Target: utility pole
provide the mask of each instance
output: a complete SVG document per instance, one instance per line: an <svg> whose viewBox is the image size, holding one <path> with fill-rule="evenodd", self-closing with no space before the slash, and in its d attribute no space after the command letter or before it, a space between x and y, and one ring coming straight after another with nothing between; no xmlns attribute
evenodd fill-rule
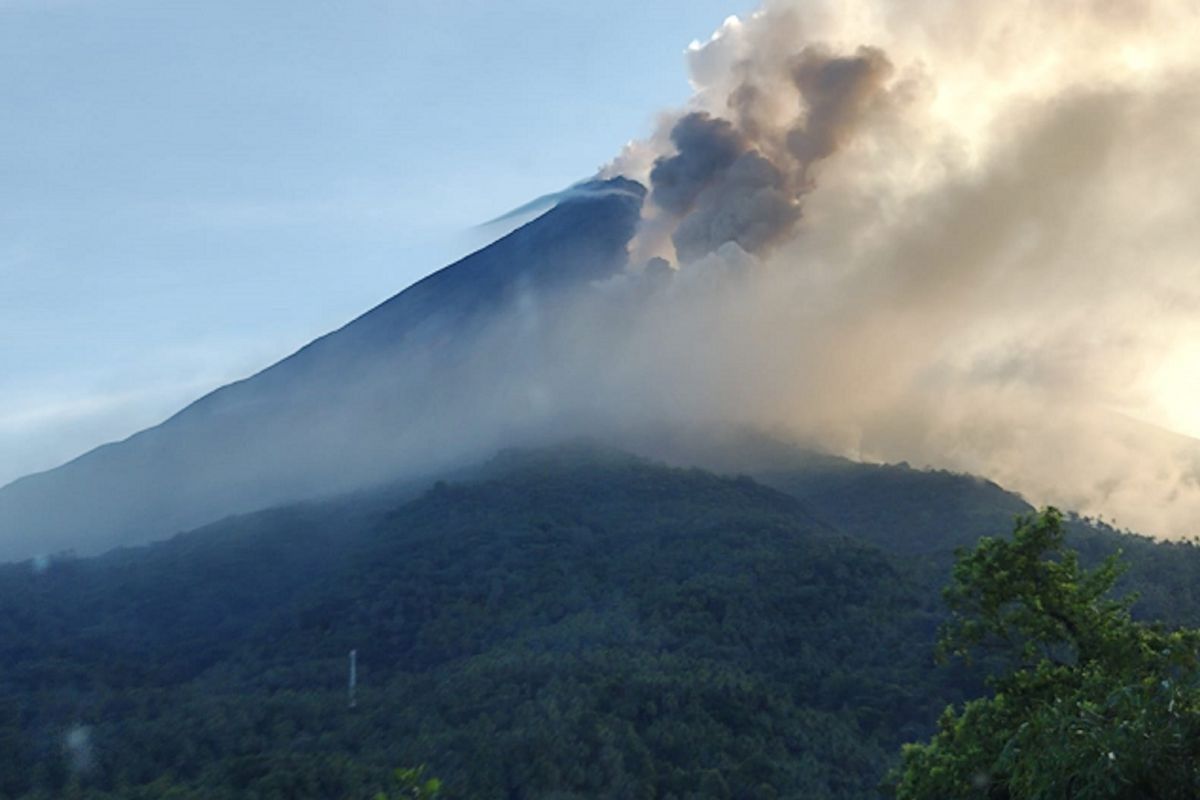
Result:
<svg viewBox="0 0 1200 800"><path fill-rule="evenodd" d="M357 660L357 649L352 649L349 653L349 668L348 691L348 708L356 708Z"/></svg>

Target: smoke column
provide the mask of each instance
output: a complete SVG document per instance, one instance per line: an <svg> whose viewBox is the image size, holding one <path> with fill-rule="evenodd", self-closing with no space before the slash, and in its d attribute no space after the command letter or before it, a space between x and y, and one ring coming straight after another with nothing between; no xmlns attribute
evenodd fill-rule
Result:
<svg viewBox="0 0 1200 800"><path fill-rule="evenodd" d="M747 19L730 18L709 40L687 50L695 95L688 108L665 114L651 138L633 143L603 172L637 178L651 189L641 230L633 245L634 276L610 293L628 293L619 332L604 340L618 354L603 380L626 389L627 413L746 424L779 431L853 457L942 466L986 475L1040 503L1054 502L1159 535L1200 535L1200 448L1186 434L1200 434L1200 90L1200 4L1087 0L950 3L932 1L770 2ZM640 264L663 265L674 266L668 287L636 276Z"/></svg>
<svg viewBox="0 0 1200 800"><path fill-rule="evenodd" d="M976 0L768 0L759 12L725 22L712 38L687 50L695 96L607 166L600 177L628 176L647 189L625 272L621 248L642 193L629 184L579 184L551 201L608 191L626 212L612 237L602 216L553 216L535 254L514 246L480 273L458 273L445 293L417 291L398 301L406 319L373 312L325 351L318 341L299 362L199 404L197 413L168 432L187 459L187 504L147 486L148 471L93 502L111 510L106 536L124 536L128 508L174 530L173 514L235 511L476 463L502 448L594 434L656 456L656 443L680 430L722 433L749 428L854 458L942 467L986 476L1040 504L1051 503L1164 537L1200 535L1200 425L1200 47L1200 5L1192 0ZM47 527L62 541L75 534L69 523L45 526L48 513L73 506L36 498L13 511L5 536ZM603 259L577 246L595 234ZM84 471L83 489L106 484Z"/></svg>

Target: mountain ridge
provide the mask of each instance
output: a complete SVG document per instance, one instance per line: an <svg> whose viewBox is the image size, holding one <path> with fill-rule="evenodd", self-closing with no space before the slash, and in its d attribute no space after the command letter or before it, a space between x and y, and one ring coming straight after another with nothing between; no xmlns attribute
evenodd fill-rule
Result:
<svg viewBox="0 0 1200 800"><path fill-rule="evenodd" d="M455 368L463 371L489 321L508 312L533 292L544 301L562 291L613 275L627 265L626 245L635 232L645 191L638 183L620 178L583 185L543 215L484 248L436 272L258 373L214 390L157 425L92 450L54 469L21 478L0 488L0 559L22 558L66 549L93 552L196 526L223 514L260 508L329 491L344 491L392 476L405 427L454 393Z"/></svg>
<svg viewBox="0 0 1200 800"><path fill-rule="evenodd" d="M934 665L931 653L943 612L937 595L951 564L944 547L973 542L978 501L990 517L989 534L1004 535L1013 522L989 497L989 484L966 476L794 455L808 499L793 497L751 479L668 465L610 447L574 442L551 448L511 449L455 479L421 487L400 485L233 517L162 542L81 558L0 566L0 739L0 791L19 798L61 797L71 773L57 736L85 725L96 750L95 766L77 779L87 800L371 797L396 764L423 763L445 780L447 797L618 798L653 786L657 796L878 798L877 785L901 742L929 736L943 707L980 692L981 674ZM1125 546L1134 589L1162 588L1150 601L1154 617L1171 625L1200 618L1200 549L1096 530L1092 560ZM864 540L825 519L846 505L812 490L821 472L862 492L856 518L875 523ZM358 650L360 683L357 709L346 709L346 652ZM889 497L925 480L930 488L916 503L895 505ZM926 530L929 546L877 534Z"/></svg>

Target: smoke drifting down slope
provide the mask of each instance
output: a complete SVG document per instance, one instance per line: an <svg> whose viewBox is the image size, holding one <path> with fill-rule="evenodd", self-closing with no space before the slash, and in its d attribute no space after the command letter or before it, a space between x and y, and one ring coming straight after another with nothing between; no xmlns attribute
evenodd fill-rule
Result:
<svg viewBox="0 0 1200 800"><path fill-rule="evenodd" d="M632 385L658 380L675 388L659 411L691 419L736 421L785 431L851 456L946 466L987 475L1039 502L1056 502L1164 536L1200 534L1200 457L1194 441L1142 423L1200 433L1200 175L1199 8L1194 3L1097 1L971 3L860 1L854 2L771 2L747 20L729 19L708 43L694 44L688 52L696 94L689 108L665 116L650 140L631 143L607 171L648 182L651 194L634 248L635 262L662 257L679 267L670 290L647 302L621 364L640 361L645 371Z"/></svg>
<svg viewBox="0 0 1200 800"><path fill-rule="evenodd" d="M0 489L0 560L74 547L84 553L163 536L241 511L451 468L504 448L590 434L654 456L688 451L680 430L719 438L729 429L758 429L855 458L933 465L985 475L1039 503L1053 503L1166 537L1200 534L1200 445L1162 428L1200 435L1200 160L1200 10L1190 3L1089 0L947 3L937 0L773 1L744 21L730 18L710 40L688 50L695 95L688 107L666 115L648 140L633 143L595 180L556 196L557 207L480 252L449 266L261 373L212 393L157 427Z"/></svg>

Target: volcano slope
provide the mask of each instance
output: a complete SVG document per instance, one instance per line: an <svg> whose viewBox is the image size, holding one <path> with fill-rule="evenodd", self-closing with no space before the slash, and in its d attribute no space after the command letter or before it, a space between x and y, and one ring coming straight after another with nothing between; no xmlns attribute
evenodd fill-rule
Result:
<svg viewBox="0 0 1200 800"><path fill-rule="evenodd" d="M633 181L618 178L584 184L543 215L477 252L425 278L342 327L253 376L213 391L157 426L96 449L55 469L26 477L0 488L0 562L69 550L91 554L192 528L230 514L369 486L400 474L427 475L471 456L481 460L511 439L529 410L526 386L516 379L508 398L500 388L526 368L533 370L546 335L536 320L560 307L563 295L619 273L627 264L627 246L638 224L645 189Z"/></svg>

